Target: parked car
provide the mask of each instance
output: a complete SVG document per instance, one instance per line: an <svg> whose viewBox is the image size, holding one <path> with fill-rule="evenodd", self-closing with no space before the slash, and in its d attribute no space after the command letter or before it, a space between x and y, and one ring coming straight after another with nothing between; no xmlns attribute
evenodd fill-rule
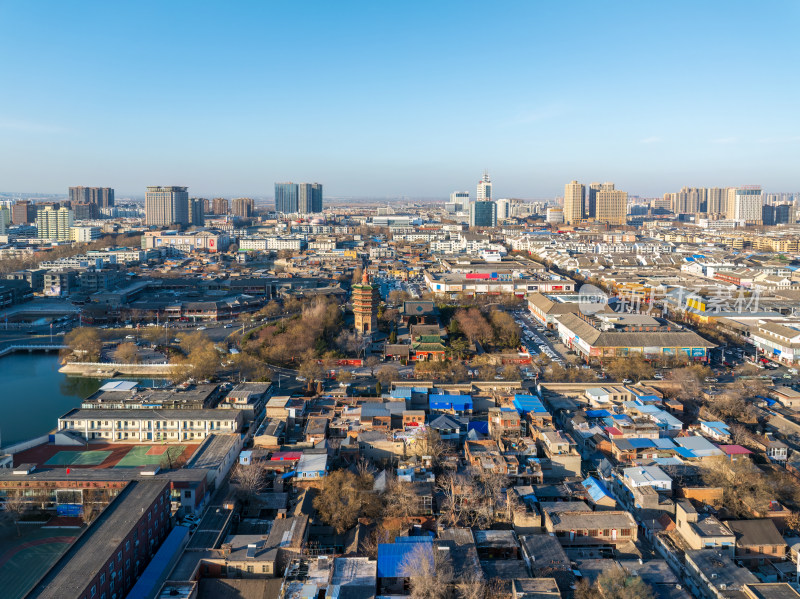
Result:
<svg viewBox="0 0 800 599"><path fill-rule="evenodd" d="M630 379L626 378L622 380L623 385L624 384L631 384L634 382Z"/></svg>
<svg viewBox="0 0 800 599"><path fill-rule="evenodd" d="M718 381L718 379L713 377L707 377L703 380L707 383L717 383Z"/></svg>

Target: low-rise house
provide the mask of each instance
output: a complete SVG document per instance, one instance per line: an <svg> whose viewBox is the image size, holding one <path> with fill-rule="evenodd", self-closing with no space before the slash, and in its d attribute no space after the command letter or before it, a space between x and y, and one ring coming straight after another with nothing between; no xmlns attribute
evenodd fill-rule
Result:
<svg viewBox="0 0 800 599"><path fill-rule="evenodd" d="M726 442L730 441L730 428L726 423L719 421L701 421L700 423L701 431L703 434L718 442Z"/></svg>
<svg viewBox="0 0 800 599"><path fill-rule="evenodd" d="M514 437L519 437L521 434L521 422L519 413L514 408L505 408L493 407L489 409L488 419L489 427L489 433L492 438L498 438L503 436Z"/></svg>
<svg viewBox="0 0 800 599"><path fill-rule="evenodd" d="M447 414L443 414L434 417L427 426L438 433L441 440L451 442L461 442L466 434L467 424L463 422L457 417Z"/></svg>
<svg viewBox="0 0 800 599"><path fill-rule="evenodd" d="M757 560L760 565L765 560L774 560L779 561L785 559L788 547L772 520L768 518L748 520L729 520L724 523L734 534L736 538L735 554L737 559L748 560Z"/></svg>
<svg viewBox="0 0 800 599"><path fill-rule="evenodd" d="M594 512L590 510L586 504L581 504L587 509L564 509L556 504L551 504L543 508L545 530L556 535L563 545L609 545L614 546L630 542L635 542L638 538L638 526L632 515L626 511L613 510Z"/></svg>
<svg viewBox="0 0 800 599"><path fill-rule="evenodd" d="M672 491L672 479L667 475L657 466L638 466L623 469L623 482L631 489L647 486L660 491Z"/></svg>
<svg viewBox="0 0 800 599"><path fill-rule="evenodd" d="M478 555L481 560L514 560L519 559L520 555L519 546L514 532L509 530L478 530L474 532L475 543Z"/></svg>
<svg viewBox="0 0 800 599"><path fill-rule="evenodd" d="M693 582L701 591L704 597L711 599L728 599L733 596L731 592L743 590L744 585L759 582L755 575L745 568L739 566L734 562L730 553L713 548L693 549L685 552L685 559L686 569Z"/></svg>
<svg viewBox="0 0 800 599"><path fill-rule="evenodd" d="M555 579L559 589L564 596L571 593L575 578L571 563L562 546L555 537L545 534L533 534L521 537L520 541L523 557L532 575L537 578L550 577Z"/></svg>
<svg viewBox="0 0 800 599"><path fill-rule="evenodd" d="M712 548L721 550L732 556L734 555L735 537L732 531L714 516L710 514L699 514L690 501L684 499L676 502L675 520L677 532L690 548L696 550Z"/></svg>
<svg viewBox="0 0 800 599"><path fill-rule="evenodd" d="M328 465L328 456L327 452L323 453L311 453L307 451L302 454L297 463L295 471L296 479L300 481L320 479L327 475Z"/></svg>

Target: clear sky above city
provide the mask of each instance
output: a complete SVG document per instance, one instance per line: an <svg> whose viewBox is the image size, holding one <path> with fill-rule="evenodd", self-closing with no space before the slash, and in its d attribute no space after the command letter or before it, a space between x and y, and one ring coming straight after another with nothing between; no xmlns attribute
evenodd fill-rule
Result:
<svg viewBox="0 0 800 599"><path fill-rule="evenodd" d="M612 181L631 194L654 196L686 186L762 185L766 191L797 191L800 133L797 29L800 11L798 2L554 2L382 1L360 2L179 2L0 1L3 34L0 52L0 191L64 192L69 185L111 185L121 194L143 194L145 185L189 185L191 195L272 195L274 181L322 181L326 196L444 197L455 189L474 190L483 169L491 171L496 197L546 198L562 194L566 181Z"/></svg>

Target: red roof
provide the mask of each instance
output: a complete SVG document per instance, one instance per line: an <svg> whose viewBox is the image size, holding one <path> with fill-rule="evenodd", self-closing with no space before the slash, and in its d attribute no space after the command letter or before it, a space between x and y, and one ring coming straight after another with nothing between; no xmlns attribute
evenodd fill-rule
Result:
<svg viewBox="0 0 800 599"><path fill-rule="evenodd" d="M302 452L290 451L285 451L281 452L274 452L271 457L272 462L273 461L299 460L302 456Z"/></svg>
<svg viewBox="0 0 800 599"><path fill-rule="evenodd" d="M735 445L719 445L718 447L727 455L747 455L753 453L743 446L734 444Z"/></svg>
<svg viewBox="0 0 800 599"><path fill-rule="evenodd" d="M622 431L621 431L615 427L605 427L606 433L610 436L619 436L623 435Z"/></svg>

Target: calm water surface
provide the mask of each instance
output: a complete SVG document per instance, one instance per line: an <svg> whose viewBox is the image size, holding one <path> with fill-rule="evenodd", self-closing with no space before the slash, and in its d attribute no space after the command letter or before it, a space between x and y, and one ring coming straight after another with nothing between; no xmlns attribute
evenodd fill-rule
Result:
<svg viewBox="0 0 800 599"><path fill-rule="evenodd" d="M0 358L0 446L6 446L48 433L57 427L57 419L69 410L79 406L81 401L96 391L104 382L99 379L69 377L58 372L59 364L56 354L34 353L17 353Z"/></svg>

